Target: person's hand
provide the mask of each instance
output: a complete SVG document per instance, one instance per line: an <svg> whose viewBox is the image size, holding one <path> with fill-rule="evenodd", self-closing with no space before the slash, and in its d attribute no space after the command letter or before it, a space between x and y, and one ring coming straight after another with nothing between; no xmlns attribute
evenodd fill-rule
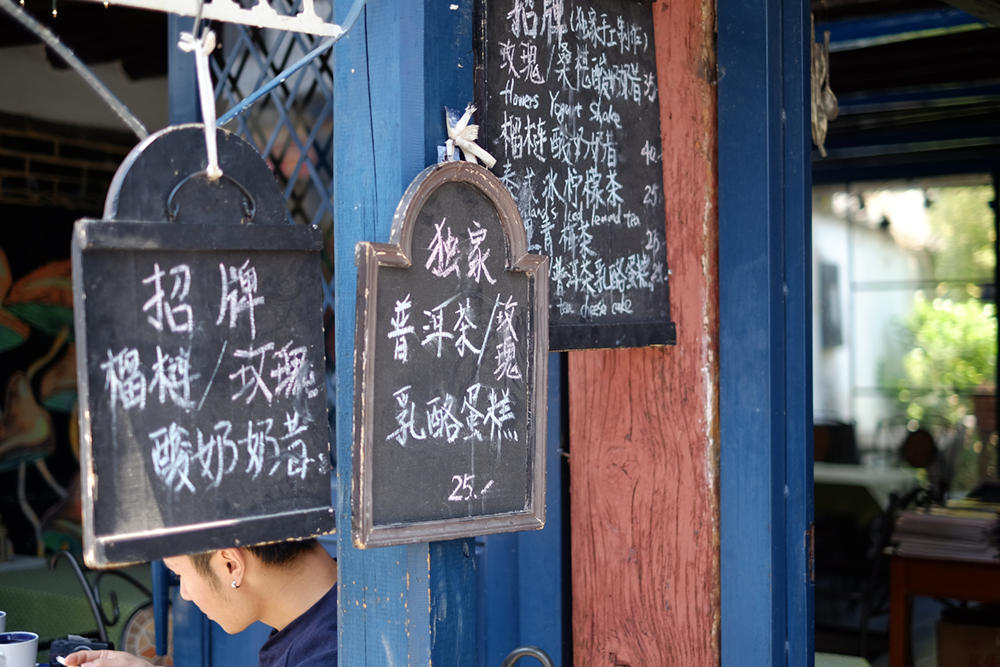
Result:
<svg viewBox="0 0 1000 667"><path fill-rule="evenodd" d="M78 651L65 657L65 665L70 667L152 667L150 663L127 652L106 650L98 651Z"/></svg>

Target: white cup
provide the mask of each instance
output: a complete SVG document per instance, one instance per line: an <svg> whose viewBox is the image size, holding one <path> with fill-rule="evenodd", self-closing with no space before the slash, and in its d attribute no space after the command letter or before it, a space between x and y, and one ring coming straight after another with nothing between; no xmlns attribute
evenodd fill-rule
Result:
<svg viewBox="0 0 1000 667"><path fill-rule="evenodd" d="M0 667L35 667L36 663L38 643L38 635L30 632L1 632L0 637Z"/></svg>
<svg viewBox="0 0 1000 667"><path fill-rule="evenodd" d="M0 632L5 632L6 612L2 611L1 611L0 612Z"/></svg>

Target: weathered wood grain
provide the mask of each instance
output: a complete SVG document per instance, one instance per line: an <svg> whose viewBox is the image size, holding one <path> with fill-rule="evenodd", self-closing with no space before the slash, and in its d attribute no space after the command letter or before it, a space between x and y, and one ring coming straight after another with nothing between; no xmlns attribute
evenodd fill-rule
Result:
<svg viewBox="0 0 1000 667"><path fill-rule="evenodd" d="M704 2L654 3L666 203L666 233L671 286L671 308L679 334L675 348L585 351L569 353L571 539L573 566L573 643L575 666L639 667L715 665L719 663L718 382L717 343L718 328L714 2Z"/></svg>

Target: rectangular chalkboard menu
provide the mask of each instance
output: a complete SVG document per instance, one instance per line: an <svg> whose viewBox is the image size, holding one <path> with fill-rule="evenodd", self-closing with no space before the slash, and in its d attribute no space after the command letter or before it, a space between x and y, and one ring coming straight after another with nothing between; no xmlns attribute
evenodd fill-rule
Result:
<svg viewBox="0 0 1000 667"><path fill-rule="evenodd" d="M334 531L335 514L331 506L329 446L326 412L319 254L323 242L317 228L280 225L185 225L79 220L72 247L80 404L86 562L95 567L226 547L310 536Z"/></svg>
<svg viewBox="0 0 1000 667"><path fill-rule="evenodd" d="M670 317L659 106L651 3L632 0L479 0L476 81L481 138L498 163L492 170L513 194L527 231L530 252L550 256L549 349L628 347L675 344L676 332Z"/></svg>

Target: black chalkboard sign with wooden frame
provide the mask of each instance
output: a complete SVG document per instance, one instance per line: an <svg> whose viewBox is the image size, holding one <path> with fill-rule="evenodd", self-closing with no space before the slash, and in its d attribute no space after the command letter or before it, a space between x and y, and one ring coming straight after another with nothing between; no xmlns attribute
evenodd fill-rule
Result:
<svg viewBox="0 0 1000 667"><path fill-rule="evenodd" d="M545 441L547 362L547 258L527 253L523 226L509 193L488 170L462 161L428 167L410 185L396 211L389 244L363 242L357 247L358 283L355 365L353 515L353 539L358 547L382 546L542 528L545 515Z"/></svg>
<svg viewBox="0 0 1000 667"><path fill-rule="evenodd" d="M335 531L335 518L331 500L320 272L321 231L317 228L284 224L283 201L265 162L245 141L219 130L220 164L231 176L212 183L203 178L204 136L200 126L187 126L153 135L130 155L114 179L108 211L128 214L144 206L154 220L78 220L72 242L83 484L84 556L89 566L103 567L219 548L307 537ZM179 213L183 224L154 221Z"/></svg>
<svg viewBox="0 0 1000 667"><path fill-rule="evenodd" d="M673 345L677 332L670 316L659 104L651 2L634 0L563 0L543 3L518 0L477 0L475 83L481 142L498 161L493 171L513 194L526 228L529 252L550 256L549 343L552 350Z"/></svg>

